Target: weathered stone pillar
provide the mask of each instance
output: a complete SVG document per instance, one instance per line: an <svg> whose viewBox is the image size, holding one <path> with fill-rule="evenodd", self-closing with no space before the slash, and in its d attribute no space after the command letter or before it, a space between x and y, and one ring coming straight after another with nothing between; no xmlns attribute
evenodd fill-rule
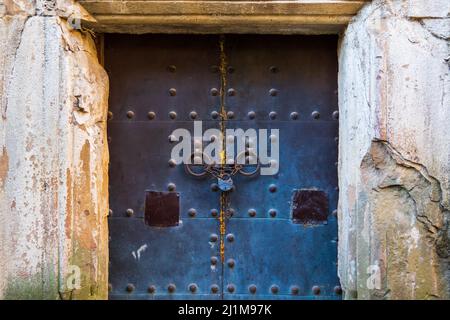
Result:
<svg viewBox="0 0 450 320"><path fill-rule="evenodd" d="M98 62L95 46L89 33L74 29L74 21L90 18L84 10L70 1L45 1L5 0L0 7L0 239L0 298L7 299L62 299L79 298L90 299L107 298L108 241L107 226L108 198L106 122L108 90L108 80L105 72Z"/></svg>
<svg viewBox="0 0 450 320"><path fill-rule="evenodd" d="M339 273L347 298L371 299L418 299L449 298L450 272L449 266L450 168L450 106L449 47L450 21L448 17L450 6L449 0L375 0L364 8L348 27L341 42L339 63L340 149L339 177L340 181L339 226Z"/></svg>

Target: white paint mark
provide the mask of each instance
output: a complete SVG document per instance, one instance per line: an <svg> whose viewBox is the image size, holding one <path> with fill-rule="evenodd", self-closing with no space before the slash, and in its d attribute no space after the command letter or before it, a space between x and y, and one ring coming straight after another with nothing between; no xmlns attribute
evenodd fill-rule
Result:
<svg viewBox="0 0 450 320"><path fill-rule="evenodd" d="M147 249L147 246L148 248L147 244L145 244L143 245L135 251L132 251L132 254L135 260L137 259L139 262L141 254L142 253Z"/></svg>

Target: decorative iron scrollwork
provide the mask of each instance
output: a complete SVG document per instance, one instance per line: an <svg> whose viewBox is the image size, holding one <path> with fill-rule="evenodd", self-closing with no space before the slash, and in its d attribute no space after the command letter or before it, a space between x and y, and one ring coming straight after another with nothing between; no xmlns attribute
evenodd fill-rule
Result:
<svg viewBox="0 0 450 320"><path fill-rule="evenodd" d="M232 177L238 173L248 177L256 175L260 169L260 162L257 156L246 151L239 153L232 164L215 164L207 155L203 153L203 164L196 164L192 163L194 159L194 154L191 155L191 163L185 165L186 171L191 175L195 177L202 177L209 175L217 179L218 183L219 189L223 191L230 191L233 187L233 182ZM242 164L247 161L241 161L242 157L248 158L250 156L256 157L256 164ZM251 166L255 167L250 171L246 171L245 169Z"/></svg>

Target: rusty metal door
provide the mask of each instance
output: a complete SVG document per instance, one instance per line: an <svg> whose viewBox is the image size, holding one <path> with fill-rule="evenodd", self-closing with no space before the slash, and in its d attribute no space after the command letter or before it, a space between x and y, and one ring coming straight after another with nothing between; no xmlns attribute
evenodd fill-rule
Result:
<svg viewBox="0 0 450 320"><path fill-rule="evenodd" d="M110 107L108 129L110 152L110 299L339 299L341 292L337 275L337 222L335 212L337 204L337 147L338 123L337 100L337 38L333 36L151 35L138 36L122 35L108 35L105 40L105 65L110 77ZM202 120L202 130L214 128L223 131L228 128L279 130L279 170L275 175L239 174L235 164L223 162L208 167L179 165L170 158L174 144L173 131L180 128L193 130L193 122Z"/></svg>

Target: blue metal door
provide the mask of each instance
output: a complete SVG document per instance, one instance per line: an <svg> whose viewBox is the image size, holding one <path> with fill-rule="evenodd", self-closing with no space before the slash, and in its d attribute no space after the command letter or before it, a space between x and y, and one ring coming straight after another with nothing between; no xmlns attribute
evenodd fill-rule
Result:
<svg viewBox="0 0 450 320"><path fill-rule="evenodd" d="M143 36L107 35L105 42L105 66L110 76L110 107L108 128L110 152L110 299L339 299L341 294L337 275L337 222L334 212L337 205L337 137L338 133L336 36L247 36L147 35ZM220 163L209 166L189 166L176 164L171 157L174 129L193 130L193 122L202 120L202 129L279 129L279 170L275 175L239 174L235 164Z"/></svg>

